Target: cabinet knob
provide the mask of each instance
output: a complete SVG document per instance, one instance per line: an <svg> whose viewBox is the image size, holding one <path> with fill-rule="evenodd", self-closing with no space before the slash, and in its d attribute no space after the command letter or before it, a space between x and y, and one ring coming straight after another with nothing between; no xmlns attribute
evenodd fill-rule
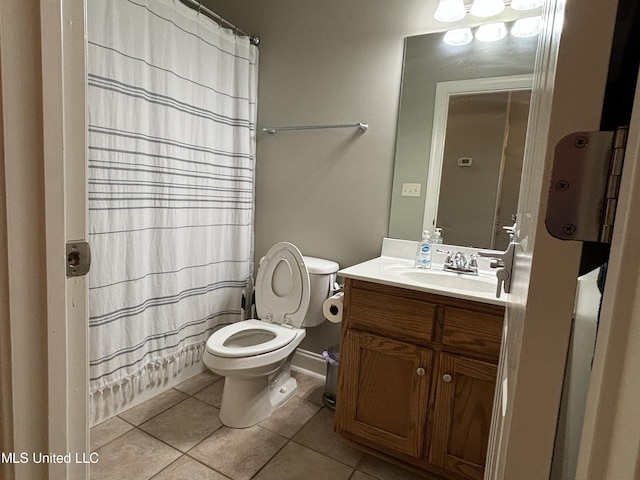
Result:
<svg viewBox="0 0 640 480"><path fill-rule="evenodd" d="M416 372L418 376L424 376L426 372L424 368L420 367L421 368L418 368Z"/></svg>
<svg viewBox="0 0 640 480"><path fill-rule="evenodd" d="M452 380L452 376L450 374L447 374L443 375L443 381L446 383L450 383Z"/></svg>

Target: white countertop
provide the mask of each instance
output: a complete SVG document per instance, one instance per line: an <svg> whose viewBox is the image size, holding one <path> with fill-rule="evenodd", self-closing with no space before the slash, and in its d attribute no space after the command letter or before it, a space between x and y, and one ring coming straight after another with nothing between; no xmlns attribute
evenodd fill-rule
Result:
<svg viewBox="0 0 640 480"><path fill-rule="evenodd" d="M350 278L451 297L491 304L504 306L506 302L506 295L503 291L500 298L496 298L497 279L494 271L488 268L488 259L478 259L479 267L478 276L443 271L444 254L434 254L432 258L432 267L424 273L414 267L414 260L406 258L408 252L414 252L418 242L411 242L384 238L382 256L341 270L337 274L345 278ZM445 245L439 245L438 247L448 250L470 252L479 250ZM459 288L459 283L464 288ZM400 244L395 242L405 242Z"/></svg>

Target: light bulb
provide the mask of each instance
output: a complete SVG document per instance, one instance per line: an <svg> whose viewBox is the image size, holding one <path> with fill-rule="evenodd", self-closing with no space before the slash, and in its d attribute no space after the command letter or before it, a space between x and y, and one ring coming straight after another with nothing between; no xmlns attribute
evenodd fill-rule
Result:
<svg viewBox="0 0 640 480"><path fill-rule="evenodd" d="M471 30L469 27L451 30L446 32L443 38L443 42L449 45L458 46L464 45L469 43L472 41L473 37Z"/></svg>
<svg viewBox="0 0 640 480"><path fill-rule="evenodd" d="M473 4L470 10L471 14L478 17L488 17L496 15L501 13L506 8L502 0L474 0Z"/></svg>
<svg viewBox="0 0 640 480"><path fill-rule="evenodd" d="M535 9L540 7L544 4L544 0L512 0L510 6L514 10L521 11Z"/></svg>
<svg viewBox="0 0 640 480"><path fill-rule="evenodd" d="M438 21L443 22L454 22L460 20L465 17L466 13L464 5L464 0L440 0L437 8L434 14L434 18Z"/></svg>
<svg viewBox="0 0 640 480"><path fill-rule="evenodd" d="M492 42L497 41L505 37L506 33L506 27L503 21L496 23L481 25L476 32L475 37L477 40L485 42Z"/></svg>
<svg viewBox="0 0 640 480"><path fill-rule="evenodd" d="M516 20L511 30L511 36L522 38L534 36L539 34L541 26L541 16L537 16L533 17L523 18Z"/></svg>

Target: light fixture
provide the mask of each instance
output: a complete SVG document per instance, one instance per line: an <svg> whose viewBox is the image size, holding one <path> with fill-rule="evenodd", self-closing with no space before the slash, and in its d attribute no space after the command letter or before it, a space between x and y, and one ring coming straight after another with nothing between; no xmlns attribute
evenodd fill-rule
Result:
<svg viewBox="0 0 640 480"><path fill-rule="evenodd" d="M432 17L441 22L456 22L463 19L467 13L464 7L464 0L440 0L438 7Z"/></svg>
<svg viewBox="0 0 640 480"><path fill-rule="evenodd" d="M451 30L446 32L443 38L443 42L449 45L458 46L464 45L469 43L472 41L473 37L471 30L469 27Z"/></svg>
<svg viewBox="0 0 640 480"><path fill-rule="evenodd" d="M541 16L537 16L533 17L523 18L516 20L511 30L511 36L522 38L534 36L539 34L541 26Z"/></svg>
<svg viewBox="0 0 640 480"><path fill-rule="evenodd" d="M475 16L480 17L488 17L496 15L501 13L505 8L505 6L502 0L474 0L472 7L471 5L470 13Z"/></svg>
<svg viewBox="0 0 640 480"><path fill-rule="evenodd" d="M492 42L500 40L506 36L506 27L504 22L495 23L482 25L476 30L475 38L480 41L487 42Z"/></svg>
<svg viewBox="0 0 640 480"><path fill-rule="evenodd" d="M545 0L512 0L510 6L514 10L520 11L536 9L542 6Z"/></svg>
<svg viewBox="0 0 640 480"><path fill-rule="evenodd" d="M460 20L465 17L466 13L464 5L464 0L440 0L437 8L434 14L434 18L438 21L443 22L454 22Z"/></svg>

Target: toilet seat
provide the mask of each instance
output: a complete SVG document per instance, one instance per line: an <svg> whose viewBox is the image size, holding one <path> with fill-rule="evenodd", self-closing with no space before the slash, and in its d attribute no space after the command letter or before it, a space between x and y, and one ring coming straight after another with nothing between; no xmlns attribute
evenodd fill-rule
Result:
<svg viewBox="0 0 640 480"><path fill-rule="evenodd" d="M217 331L209 337L206 343L206 350L213 355L230 358L255 356L273 351L279 349L293 341L299 333L297 330L280 326L276 324L271 324L255 319L251 319L228 325ZM228 346L228 344L234 342L234 337L244 334L248 335L253 333L270 335L271 339L256 344L244 346Z"/></svg>

